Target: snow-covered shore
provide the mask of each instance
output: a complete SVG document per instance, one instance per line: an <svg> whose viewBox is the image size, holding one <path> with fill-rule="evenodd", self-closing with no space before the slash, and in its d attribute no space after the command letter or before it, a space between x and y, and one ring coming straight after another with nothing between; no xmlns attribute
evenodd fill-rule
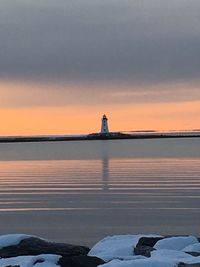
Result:
<svg viewBox="0 0 200 267"><path fill-rule="evenodd" d="M168 236L166 237L158 235L119 235L107 237L101 240L90 249L86 247L67 244L55 243L33 236L21 234L13 234L0 236L0 267L34 267L54 267L58 266L65 267L147 267L200 267L200 247L199 238L192 236Z"/></svg>
<svg viewBox="0 0 200 267"><path fill-rule="evenodd" d="M88 255L92 256L96 256L104 260L107 263L100 266L105 267L166 267L185 266L189 266L192 264L199 264L200 267L200 244L198 238L191 236L184 236L166 237L154 235L121 235L119 236L107 237L96 244L90 251Z"/></svg>

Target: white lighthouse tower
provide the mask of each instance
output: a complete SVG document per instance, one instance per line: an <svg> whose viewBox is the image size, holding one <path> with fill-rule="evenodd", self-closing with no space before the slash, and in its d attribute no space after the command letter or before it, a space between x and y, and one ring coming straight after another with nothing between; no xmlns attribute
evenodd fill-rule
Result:
<svg viewBox="0 0 200 267"><path fill-rule="evenodd" d="M108 124L108 120L106 116L107 115L103 115L102 119L101 130L101 134L108 134L109 132Z"/></svg>

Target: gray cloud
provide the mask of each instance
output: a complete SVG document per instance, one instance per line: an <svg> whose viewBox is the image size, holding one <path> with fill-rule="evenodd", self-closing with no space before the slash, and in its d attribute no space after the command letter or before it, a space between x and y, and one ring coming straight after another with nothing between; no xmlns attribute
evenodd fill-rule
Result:
<svg viewBox="0 0 200 267"><path fill-rule="evenodd" d="M200 0L171 0L167 1L159 0L76 0L72 1L64 0L1 0L0 5L0 78L19 79L47 79L69 81L118 81L126 81L132 83L138 83L185 80L189 81L199 78L200 66L199 54L200 40Z"/></svg>
<svg viewBox="0 0 200 267"><path fill-rule="evenodd" d="M124 84L119 85L97 84L83 84L75 85L71 84L66 86L55 83L49 85L37 83L27 84L20 83L6 86L6 91L3 85L0 89L0 108L7 108L48 107L77 107L100 106L107 109L111 105L112 107L116 106L144 104L167 103L173 103L193 101L200 101L200 89L194 84L185 84L180 83L170 84L163 84L151 86L150 85L139 87L134 87Z"/></svg>

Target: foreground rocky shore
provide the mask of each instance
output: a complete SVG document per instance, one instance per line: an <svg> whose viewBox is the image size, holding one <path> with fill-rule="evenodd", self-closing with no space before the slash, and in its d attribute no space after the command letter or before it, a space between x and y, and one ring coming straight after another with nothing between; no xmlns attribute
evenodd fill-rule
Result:
<svg viewBox="0 0 200 267"><path fill-rule="evenodd" d="M107 237L97 243L94 247L90 249L84 246L75 245L51 242L38 237L21 234L17 234L13 235L6 235L0 236L0 267L59 267L95 267L99 266L104 267L174 267L200 267L200 239L193 236L170 236L148 235L122 235Z"/></svg>

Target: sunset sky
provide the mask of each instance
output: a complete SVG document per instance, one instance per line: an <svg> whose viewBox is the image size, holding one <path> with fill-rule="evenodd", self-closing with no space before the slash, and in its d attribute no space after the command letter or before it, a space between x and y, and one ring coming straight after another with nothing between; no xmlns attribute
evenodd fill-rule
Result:
<svg viewBox="0 0 200 267"><path fill-rule="evenodd" d="M1 118L0 135L70 134L94 132L100 131L100 119L104 113L108 116L111 131L143 130L152 129L157 130L200 129L200 0L192 0L65 0L0 0L0 112Z"/></svg>

